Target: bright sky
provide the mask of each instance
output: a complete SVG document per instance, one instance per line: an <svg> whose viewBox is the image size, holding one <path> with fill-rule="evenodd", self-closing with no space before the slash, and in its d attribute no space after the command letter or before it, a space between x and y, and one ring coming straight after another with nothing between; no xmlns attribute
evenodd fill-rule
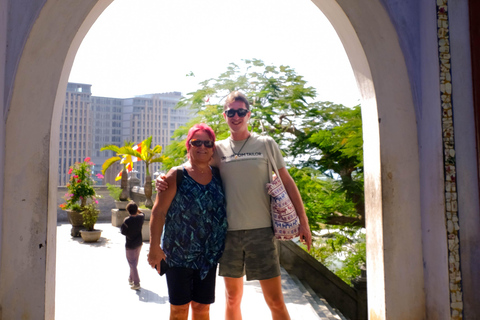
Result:
<svg viewBox="0 0 480 320"><path fill-rule="evenodd" d="M104 12L92 27L80 47L68 81L92 84L92 95L122 98L151 93L179 91L185 94L198 88L198 83L206 79L216 77L225 71L230 62L241 63L241 59L259 59L270 65L289 65L311 85L317 89L318 100L339 103L351 107L361 102L351 67L342 45L333 28L320 10L309 0L115 0ZM196 77L185 77L192 71Z"/></svg>

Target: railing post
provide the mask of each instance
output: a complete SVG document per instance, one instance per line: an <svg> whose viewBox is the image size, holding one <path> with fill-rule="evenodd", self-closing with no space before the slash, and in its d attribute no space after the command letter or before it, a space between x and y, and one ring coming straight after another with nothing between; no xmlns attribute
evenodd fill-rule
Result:
<svg viewBox="0 0 480 320"><path fill-rule="evenodd" d="M352 281L353 286L357 293L357 310L356 314L357 314L356 320L368 320L367 295L367 282L366 271L365 267L361 267L361 275Z"/></svg>

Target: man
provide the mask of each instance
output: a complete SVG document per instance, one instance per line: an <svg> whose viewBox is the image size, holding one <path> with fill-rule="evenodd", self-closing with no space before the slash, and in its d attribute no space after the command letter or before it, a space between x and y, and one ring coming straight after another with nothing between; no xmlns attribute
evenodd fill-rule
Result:
<svg viewBox="0 0 480 320"><path fill-rule="evenodd" d="M300 220L300 239L310 249L312 238L302 200L296 184L288 172L277 144L270 138L265 138L248 131L248 124L251 114L249 102L241 92L235 91L226 96L223 116L230 129L231 137L216 143L216 149L211 164L219 168L226 194L228 229L224 253L220 261L219 275L224 277L226 289L226 320L237 320L242 318L240 306L243 294L243 277L246 273L247 280L259 280L266 301L271 311L273 319L290 319L282 294L279 262L270 214L270 199L265 187L270 175L265 143L270 143L274 151L273 155L282 181L292 201ZM157 179L157 189L162 189L162 183Z"/></svg>

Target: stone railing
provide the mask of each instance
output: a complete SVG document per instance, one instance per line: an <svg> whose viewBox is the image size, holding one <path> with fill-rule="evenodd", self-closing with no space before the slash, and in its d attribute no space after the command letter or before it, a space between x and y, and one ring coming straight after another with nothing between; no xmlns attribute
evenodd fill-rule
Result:
<svg viewBox="0 0 480 320"><path fill-rule="evenodd" d="M314 258L297 245L291 241L279 241L279 247L281 264L288 273L295 275L298 279L307 283L318 295L322 297L333 307L339 310L347 319L363 320L367 320L367 303L366 280L366 274L362 271L362 277L355 279L353 288L348 285L342 280Z"/></svg>

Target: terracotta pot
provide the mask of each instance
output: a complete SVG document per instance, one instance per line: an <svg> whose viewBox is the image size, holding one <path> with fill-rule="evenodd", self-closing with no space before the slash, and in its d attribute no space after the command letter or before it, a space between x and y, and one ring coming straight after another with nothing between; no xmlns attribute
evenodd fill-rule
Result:
<svg viewBox="0 0 480 320"><path fill-rule="evenodd" d="M80 212L77 211L67 210L66 209L67 213L68 219L70 223L73 227L83 227L83 217Z"/></svg>
<svg viewBox="0 0 480 320"><path fill-rule="evenodd" d="M99 240L100 239L102 230L94 230L92 231L82 230L81 229L80 234L82 238L85 242L95 242Z"/></svg>

